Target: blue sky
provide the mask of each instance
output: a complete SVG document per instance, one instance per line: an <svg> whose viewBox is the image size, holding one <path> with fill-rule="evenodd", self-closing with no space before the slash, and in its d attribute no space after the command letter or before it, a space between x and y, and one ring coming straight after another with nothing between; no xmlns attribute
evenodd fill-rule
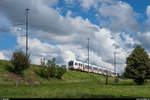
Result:
<svg viewBox="0 0 150 100"><path fill-rule="evenodd" d="M147 7L150 3L148 0L121 0L128 3L132 6L135 11L144 15L145 15L145 12Z"/></svg>
<svg viewBox="0 0 150 100"><path fill-rule="evenodd" d="M90 54L91 59L90 61L92 64L101 65L109 67L113 69L113 52L115 51L119 52L117 60L118 72L119 70L123 71L125 67L126 56L130 54L134 47L139 44L143 46L150 55L150 47L149 43L150 35L149 23L150 19L150 1L146 0L32 0L28 1L24 0L2 0L0 3L0 52L0 59L10 59L12 52L16 49L20 49L25 50L25 38L20 34L25 34L25 26L15 26L17 22L17 24L21 24L25 22L24 16L24 12L26 8L30 8L29 15L29 52L31 56L32 63L39 64L41 58L51 59L52 57L56 58L57 63L62 64L66 64L69 60L74 59L78 59L86 62L87 58L87 49L84 47L87 47L87 38L90 37L90 47L91 45Z"/></svg>
<svg viewBox="0 0 150 100"><path fill-rule="evenodd" d="M139 23L143 22L147 17L146 14L146 10L148 5L150 5L150 1L146 0L121 0L124 1L130 4L133 8L133 10L141 15L141 18L139 18Z"/></svg>

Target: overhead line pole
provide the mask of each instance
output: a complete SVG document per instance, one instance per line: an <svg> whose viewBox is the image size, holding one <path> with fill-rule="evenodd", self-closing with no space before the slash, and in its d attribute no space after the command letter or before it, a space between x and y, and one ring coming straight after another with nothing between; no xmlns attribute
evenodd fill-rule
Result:
<svg viewBox="0 0 150 100"><path fill-rule="evenodd" d="M116 74L116 52L114 52L114 71Z"/></svg>
<svg viewBox="0 0 150 100"><path fill-rule="evenodd" d="M27 7L26 12L26 57L28 53L28 13L29 9Z"/></svg>
<svg viewBox="0 0 150 100"><path fill-rule="evenodd" d="M88 38L88 74L89 72L89 36Z"/></svg>
<svg viewBox="0 0 150 100"><path fill-rule="evenodd" d="M119 79L116 68L116 56L117 52L114 52L114 66L115 76L116 74L115 79L115 83L118 83L119 81Z"/></svg>

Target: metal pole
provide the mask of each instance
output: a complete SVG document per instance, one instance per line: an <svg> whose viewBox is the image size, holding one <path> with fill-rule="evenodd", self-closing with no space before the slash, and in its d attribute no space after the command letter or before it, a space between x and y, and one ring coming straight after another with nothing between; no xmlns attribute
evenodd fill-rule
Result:
<svg viewBox="0 0 150 100"><path fill-rule="evenodd" d="M28 13L29 9L27 7L26 12L26 57L28 53Z"/></svg>
<svg viewBox="0 0 150 100"><path fill-rule="evenodd" d="M88 38L88 74L89 72L89 36Z"/></svg>
<svg viewBox="0 0 150 100"><path fill-rule="evenodd" d="M114 66L115 76L116 74L115 79L115 83L118 83L119 81L116 69L116 52L114 52Z"/></svg>
<svg viewBox="0 0 150 100"><path fill-rule="evenodd" d="M116 75L116 52L114 52L114 71Z"/></svg>
<svg viewBox="0 0 150 100"><path fill-rule="evenodd" d="M105 75L106 79L106 85L108 85L108 71L106 71L106 77Z"/></svg>

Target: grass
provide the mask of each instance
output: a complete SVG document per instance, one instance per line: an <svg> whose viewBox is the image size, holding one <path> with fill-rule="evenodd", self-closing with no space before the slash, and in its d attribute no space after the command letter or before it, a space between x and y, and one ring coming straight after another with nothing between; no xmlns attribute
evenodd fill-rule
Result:
<svg viewBox="0 0 150 100"><path fill-rule="evenodd" d="M36 65L32 65L31 68L27 69L24 73L24 77L22 78L16 76L11 73L10 73L5 69L5 65L10 62L6 61L2 61L1 59L0 64L0 98L139 98L143 97L146 98L150 98L150 83L147 83L143 85L137 85L131 80L126 80L120 79L120 83L114 83L114 78L110 77L109 78L109 84L105 86L105 77L101 75L91 74L90 74L83 72L71 71L67 71L63 76L62 80L54 79L49 79L49 80L39 77L41 76L36 75L34 71L38 69L40 67ZM18 87L15 86L15 80L18 79L19 83Z"/></svg>

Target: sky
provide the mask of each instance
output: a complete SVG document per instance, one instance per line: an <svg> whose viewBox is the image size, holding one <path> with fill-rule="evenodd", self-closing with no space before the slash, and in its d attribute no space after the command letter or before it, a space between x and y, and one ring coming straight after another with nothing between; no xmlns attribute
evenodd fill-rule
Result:
<svg viewBox="0 0 150 100"><path fill-rule="evenodd" d="M25 9L29 7L29 51L31 63L36 64L40 64L40 59L42 58L51 59L55 56L57 64L67 64L71 60L79 60L85 62L87 62L88 55L87 48L88 43L87 39L90 38L89 42L90 50L90 63L95 65L102 66L109 68L114 69L114 63L113 65L114 57L114 52L117 52L116 57L116 62L117 72L123 73L126 66L126 58L138 44L139 45L143 46L150 56L150 46L149 42L150 38L150 0L1 0L0 3L0 59L10 60L12 55L13 51L17 50L21 50L25 51Z"/></svg>

